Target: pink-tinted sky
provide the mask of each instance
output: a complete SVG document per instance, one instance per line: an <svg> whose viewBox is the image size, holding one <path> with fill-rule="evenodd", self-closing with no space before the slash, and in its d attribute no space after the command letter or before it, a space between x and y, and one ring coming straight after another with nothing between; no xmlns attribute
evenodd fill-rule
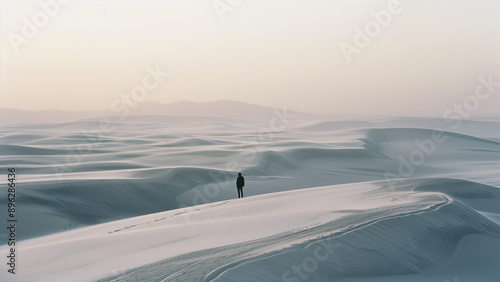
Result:
<svg viewBox="0 0 500 282"><path fill-rule="evenodd" d="M184 100L201 102L219 100L234 100L276 107L287 106L292 109L310 112L336 114L441 115L456 104L472 101L480 76L500 82L500 3L495 0L474 1L470 0L374 1L330 0L240 0L201 1L187 0L168 1L152 0L60 0L2 0L1 5L1 40L0 107L24 109L56 109L79 110L109 109L116 99L142 85L150 67L170 74L144 96L145 100L169 103ZM473 109L476 114L498 113L500 109L500 86L487 99L479 100L480 104Z"/></svg>

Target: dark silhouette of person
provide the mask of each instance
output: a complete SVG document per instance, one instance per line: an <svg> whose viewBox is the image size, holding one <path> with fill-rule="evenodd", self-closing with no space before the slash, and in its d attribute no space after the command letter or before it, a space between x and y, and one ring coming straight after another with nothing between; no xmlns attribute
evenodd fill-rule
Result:
<svg viewBox="0 0 500 282"><path fill-rule="evenodd" d="M236 183L237 188L238 192L238 198L243 198L243 187L245 186L245 182L244 178L241 173L238 173L238 177Z"/></svg>

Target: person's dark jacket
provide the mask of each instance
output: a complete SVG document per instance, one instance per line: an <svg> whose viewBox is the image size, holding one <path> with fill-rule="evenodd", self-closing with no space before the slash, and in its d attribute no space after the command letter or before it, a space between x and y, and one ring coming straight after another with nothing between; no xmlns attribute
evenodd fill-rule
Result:
<svg viewBox="0 0 500 282"><path fill-rule="evenodd" d="M239 176L237 179L237 180L236 184L238 188L243 187L244 187L245 183L244 178L243 176Z"/></svg>

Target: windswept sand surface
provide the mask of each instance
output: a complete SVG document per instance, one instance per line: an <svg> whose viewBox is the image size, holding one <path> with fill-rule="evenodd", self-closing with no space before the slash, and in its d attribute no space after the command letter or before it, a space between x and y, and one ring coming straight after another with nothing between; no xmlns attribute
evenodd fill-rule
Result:
<svg viewBox="0 0 500 282"><path fill-rule="evenodd" d="M83 121L63 124L10 126L3 127L0 139L1 162L6 167L16 167L18 172L18 208L19 266L15 281L161 281L446 281L498 281L500 274L500 195L500 124L494 121L464 121L458 129L439 119L394 119L355 121L294 121L278 131L264 122L141 117L132 117L126 122L116 123L113 131L90 134L98 121ZM240 170L246 178L245 199L236 199L235 176ZM6 233L2 229L0 255L7 255ZM13 277L3 271L0 278L9 282Z"/></svg>

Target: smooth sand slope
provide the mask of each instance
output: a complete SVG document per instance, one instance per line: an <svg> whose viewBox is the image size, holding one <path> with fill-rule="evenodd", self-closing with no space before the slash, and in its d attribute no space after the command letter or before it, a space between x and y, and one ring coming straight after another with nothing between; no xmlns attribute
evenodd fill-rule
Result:
<svg viewBox="0 0 500 282"><path fill-rule="evenodd" d="M466 181L447 179L412 179L392 185L385 181L321 187L277 193L215 203L122 220L24 241L19 248L20 257L18 281L89 281L102 279L108 281L343 281L440 281L448 277L476 278L480 281L493 281L500 276L500 270L492 266L500 265L500 227L494 220L500 213L500 192L497 188ZM482 215L478 209L486 213L489 217ZM5 246L0 253L6 255Z"/></svg>
<svg viewBox="0 0 500 282"><path fill-rule="evenodd" d="M141 116L115 122L113 131L97 132L99 120L86 120L66 123L7 125L0 128L0 162L5 167L15 167L18 174L17 204L18 274L10 277L5 268L0 274L0 281L110 281L439 281L499 281L500 250L499 246L500 122L493 120L468 120L456 128L454 120L403 118L334 121L292 120L281 131L271 132L269 122L232 120L218 118ZM246 177L245 199L236 200L235 178L239 171ZM0 255L6 255L7 228L0 230ZM0 183L0 198L6 198L7 183ZM7 211L6 202L0 201L0 210ZM441 135L440 142L436 142L435 134Z"/></svg>

